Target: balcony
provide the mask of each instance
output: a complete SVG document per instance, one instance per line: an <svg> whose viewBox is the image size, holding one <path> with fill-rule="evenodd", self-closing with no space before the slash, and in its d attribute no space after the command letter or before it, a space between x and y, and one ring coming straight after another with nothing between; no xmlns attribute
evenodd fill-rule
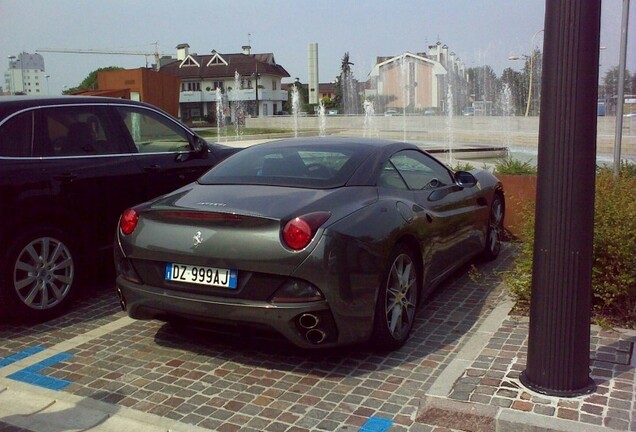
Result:
<svg viewBox="0 0 636 432"><path fill-rule="evenodd" d="M190 103L213 102L217 100L215 91L180 91L179 103ZM230 102L235 101L256 101L256 91L253 89L233 90L227 92L227 97ZM258 94L258 99L261 101L283 101L287 100L287 92L283 90L269 90L259 89Z"/></svg>

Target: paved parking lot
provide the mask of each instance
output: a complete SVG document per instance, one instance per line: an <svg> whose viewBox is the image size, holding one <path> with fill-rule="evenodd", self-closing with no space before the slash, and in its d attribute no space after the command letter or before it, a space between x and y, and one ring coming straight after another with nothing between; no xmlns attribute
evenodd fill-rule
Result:
<svg viewBox="0 0 636 432"><path fill-rule="evenodd" d="M72 430L97 430L340 431L434 431L467 430L463 419L473 425L470 430L494 430L495 420L512 428L528 424L542 425L539 430L636 430L636 405L633 349L636 333L592 329L592 376L599 386L595 393L571 400L543 397L521 388L517 377L524 368L527 343L527 319L508 315L510 305L499 276L513 261L514 247L507 244L497 262L473 262L440 287L420 310L411 339L400 351L380 354L362 346L320 351L301 351L282 341L263 340L243 334L222 335L194 329L185 330L157 321L133 321L120 311L112 280L105 276L90 287L67 316L35 326L0 325L0 432L69 430L67 424L72 421ZM21 408L6 408L15 401ZM469 405L469 413L460 414Z"/></svg>
<svg viewBox="0 0 636 432"><path fill-rule="evenodd" d="M196 330L182 330L158 321L132 321L120 311L111 281L103 281L86 293L70 314L56 320L35 326L6 326L0 332L0 360L21 354L28 361L30 350L39 355L57 355L59 361L37 370L37 375L51 378L48 388L125 407L209 429L226 431L239 430L356 430L371 418L390 419L396 431L413 425L420 400L477 324L503 295L493 271L508 262L511 256L508 251L495 264L477 262L458 273L455 278L442 286L420 311L411 339L405 347L394 353L378 353L363 347L321 351L301 351L281 341L261 340L242 335L222 335Z"/></svg>

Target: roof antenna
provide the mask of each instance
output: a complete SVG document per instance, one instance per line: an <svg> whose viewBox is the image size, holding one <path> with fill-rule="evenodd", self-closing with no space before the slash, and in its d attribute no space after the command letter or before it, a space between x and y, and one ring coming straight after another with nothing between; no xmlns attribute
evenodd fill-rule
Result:
<svg viewBox="0 0 636 432"><path fill-rule="evenodd" d="M248 33L248 46L251 46L251 33Z"/></svg>

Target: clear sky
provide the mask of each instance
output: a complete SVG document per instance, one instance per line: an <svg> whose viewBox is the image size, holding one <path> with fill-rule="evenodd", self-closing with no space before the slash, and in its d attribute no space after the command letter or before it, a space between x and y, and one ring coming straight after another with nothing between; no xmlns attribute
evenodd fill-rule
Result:
<svg viewBox="0 0 636 432"><path fill-rule="evenodd" d="M155 41L161 53L175 56L178 43L189 43L191 52L206 54L213 50L223 54L240 52L243 45L251 44L253 53L272 52L278 63L285 67L292 77L307 83L307 45L318 42L320 82L330 82L338 75L341 58L348 50L356 79L365 80L378 56L400 55L405 52L422 52L439 40L464 61L467 67L491 65L497 73L510 66L519 70L523 62L507 60L512 55L530 54L532 35L544 26L545 0L294 0L209 0L192 0L185 2L170 0L109 0L105 1L69 0L0 0L0 72L8 69L8 56L24 52L34 53L40 48L120 50L153 52ZM146 59L141 56L42 53L49 78L49 92L58 95L65 86L75 87L94 69L109 66L133 68L146 66ZM622 0L603 0L603 11L601 46L606 46L601 55L602 70L618 64ZM632 72L636 70L636 36L636 5L631 4L628 67ZM543 42L542 32L534 39L539 48Z"/></svg>

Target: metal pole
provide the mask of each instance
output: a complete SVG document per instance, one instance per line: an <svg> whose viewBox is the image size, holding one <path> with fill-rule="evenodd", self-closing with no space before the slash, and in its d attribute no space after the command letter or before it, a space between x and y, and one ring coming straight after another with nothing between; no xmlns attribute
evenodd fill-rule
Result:
<svg viewBox="0 0 636 432"><path fill-rule="evenodd" d="M528 99L526 108L525 117L529 116L529 112L531 104L532 92L532 88L534 68L533 64L535 48L535 38L539 33L545 31L542 29L535 32L531 40L530 68L529 81Z"/></svg>
<svg viewBox="0 0 636 432"><path fill-rule="evenodd" d="M537 194L533 270L527 364L520 378L523 384L534 391L554 396L573 396L591 391L595 386L589 375L589 363L592 281L592 248L593 244L597 106L601 0L547 0L546 4L543 71L539 134Z"/></svg>
<svg viewBox="0 0 636 432"><path fill-rule="evenodd" d="M618 178L620 172L621 158L622 135L624 100L624 85L626 64L628 31L629 11L629 0L623 0L621 35L621 42L620 51L618 85L616 120L614 159L614 177Z"/></svg>

